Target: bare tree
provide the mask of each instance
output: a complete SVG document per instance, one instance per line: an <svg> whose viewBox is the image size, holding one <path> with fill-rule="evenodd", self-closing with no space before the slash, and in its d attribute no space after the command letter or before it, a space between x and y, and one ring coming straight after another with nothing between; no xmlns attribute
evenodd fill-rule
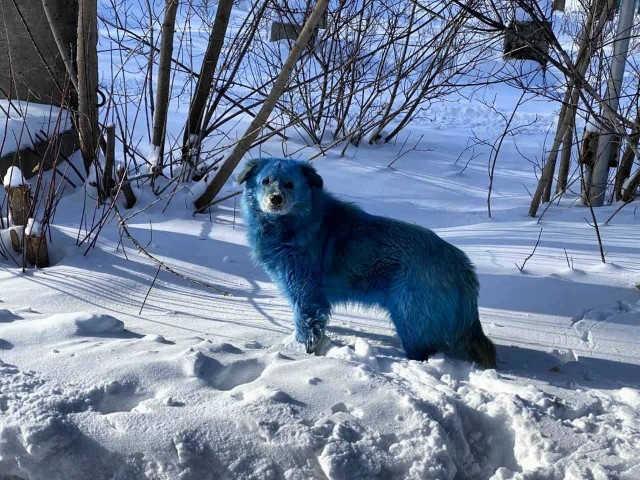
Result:
<svg viewBox="0 0 640 480"><path fill-rule="evenodd" d="M211 180L207 177L200 181L205 182L206 187L202 195L195 200L196 212L203 212L214 199L263 128L287 84L296 63L308 47L309 42L315 29L327 8L328 0L318 0L305 23L283 66L282 70L276 79L269 94L263 103L261 108L243 136L226 159L217 173Z"/></svg>
<svg viewBox="0 0 640 480"><path fill-rule="evenodd" d="M189 165L189 171L184 178L191 179L190 170L196 162L191 162L194 149L196 158L199 154L199 146L202 134L202 123L207 100L215 83L214 75L222 49L231 11L233 4L233 0L220 0L218 4L214 24L209 39L199 76L197 81L196 90L191 100L191 104L185 128L182 152L182 158L184 166Z"/></svg>
<svg viewBox="0 0 640 480"><path fill-rule="evenodd" d="M149 159L153 173L159 173L163 165L163 161L167 115L170 97L171 71L171 62L173 50L173 44L176 16L179 4L179 0L166 0L165 15L161 32L161 42L156 94L155 109L153 120L153 132L151 144L151 151L149 154Z"/></svg>

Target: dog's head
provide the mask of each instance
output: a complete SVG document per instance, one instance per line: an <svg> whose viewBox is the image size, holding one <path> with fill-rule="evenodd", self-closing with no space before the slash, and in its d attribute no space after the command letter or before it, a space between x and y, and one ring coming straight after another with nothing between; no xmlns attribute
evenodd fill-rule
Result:
<svg viewBox="0 0 640 480"><path fill-rule="evenodd" d="M264 159L250 160L237 178L239 184L245 183L245 198L264 213L272 215L285 215L310 209L314 189L323 189L323 180L313 167L307 162L286 159L268 158Z"/></svg>

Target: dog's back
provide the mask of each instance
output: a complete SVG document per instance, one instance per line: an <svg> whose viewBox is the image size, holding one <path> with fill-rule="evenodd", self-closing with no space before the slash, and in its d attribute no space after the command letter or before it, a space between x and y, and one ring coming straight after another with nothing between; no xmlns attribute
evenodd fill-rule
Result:
<svg viewBox="0 0 640 480"><path fill-rule="evenodd" d="M437 351L445 351L455 356L466 358L486 367L495 367L495 348L484 334L479 321L477 303L479 284L472 264L463 252L445 241L428 229L389 218L371 215L352 205L329 196L318 203L319 209L313 212L314 217L323 219L324 244L323 255L325 271L325 291L331 303L356 303L382 306L389 312L409 357L422 360Z"/></svg>

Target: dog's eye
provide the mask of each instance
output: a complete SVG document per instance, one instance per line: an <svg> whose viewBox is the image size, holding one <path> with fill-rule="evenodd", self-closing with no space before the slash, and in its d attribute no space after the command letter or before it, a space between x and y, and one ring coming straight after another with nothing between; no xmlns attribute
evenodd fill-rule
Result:
<svg viewBox="0 0 640 480"><path fill-rule="evenodd" d="M284 186L287 189L293 189L294 185L293 186L293 182L289 181L285 183Z"/></svg>
<svg viewBox="0 0 640 480"><path fill-rule="evenodd" d="M262 185L269 185L270 183L270 179L268 178L264 178L262 181Z"/></svg>

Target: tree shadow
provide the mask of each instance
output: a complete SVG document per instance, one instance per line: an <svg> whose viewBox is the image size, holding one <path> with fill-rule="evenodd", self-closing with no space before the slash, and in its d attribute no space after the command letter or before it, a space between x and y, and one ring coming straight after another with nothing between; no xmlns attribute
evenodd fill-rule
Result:
<svg viewBox="0 0 640 480"><path fill-rule="evenodd" d="M479 303L481 307L549 315L564 316L570 318L574 318L584 312L576 311L575 304L584 305L586 310L596 308L609 308L618 301L634 303L640 300L640 293L635 289L577 282L551 276L539 277L525 274L521 275L479 274L480 284L480 294Z"/></svg>
<svg viewBox="0 0 640 480"><path fill-rule="evenodd" d="M569 389L581 388L616 389L623 387L640 388L640 365L594 357L581 357L577 360L567 360L551 353L519 346L497 344L498 365L497 369L499 373L507 375L511 374L523 378L529 378L541 381L560 388ZM397 337L390 335L368 333L340 326L333 326L329 325L328 330L339 335L359 337L376 343L376 350L382 355L399 359L406 358Z"/></svg>
<svg viewBox="0 0 640 480"><path fill-rule="evenodd" d="M546 352L513 345L497 345L498 359L498 371L507 374L513 374L519 377L536 379L560 388L613 389L624 387L640 388L640 366L623 362L593 357L581 357L577 360L564 361L556 356Z"/></svg>

